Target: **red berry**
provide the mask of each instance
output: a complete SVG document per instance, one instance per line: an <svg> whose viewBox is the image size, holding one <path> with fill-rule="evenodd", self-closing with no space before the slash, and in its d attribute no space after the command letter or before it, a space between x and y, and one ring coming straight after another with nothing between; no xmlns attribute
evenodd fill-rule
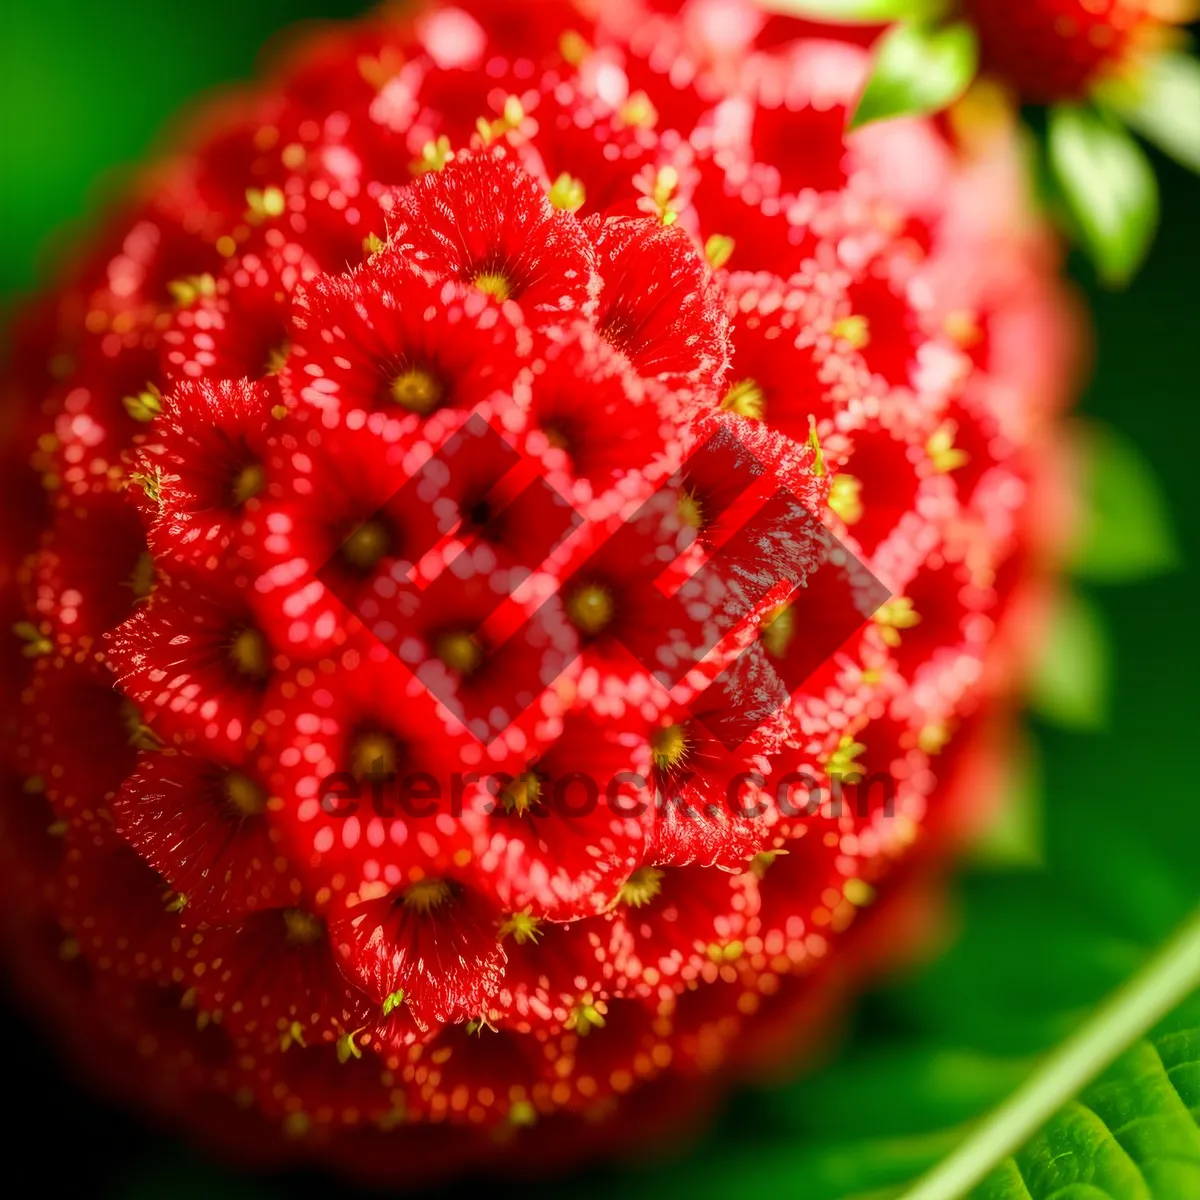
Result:
<svg viewBox="0 0 1200 1200"><path fill-rule="evenodd" d="M1070 343L1044 242L1020 209L1012 146L972 161L924 121L841 132L868 65L859 36L770 20L733 0L607 5L597 24L559 2L528 8L475 1L323 32L294 51L253 95L213 109L180 144L183 165L157 172L27 317L7 381L0 600L5 626L0 823L5 950L20 984L90 1074L226 1150L262 1162L312 1160L375 1182L585 1158L695 1118L712 1102L710 1076L789 1039L881 954L847 929L872 901L889 911L895 862L911 870L964 803L945 764L972 759L974 715L1012 681L996 647L1024 644L1016 599L1039 584L1030 489L1050 471L1041 430L1061 400Z"/></svg>

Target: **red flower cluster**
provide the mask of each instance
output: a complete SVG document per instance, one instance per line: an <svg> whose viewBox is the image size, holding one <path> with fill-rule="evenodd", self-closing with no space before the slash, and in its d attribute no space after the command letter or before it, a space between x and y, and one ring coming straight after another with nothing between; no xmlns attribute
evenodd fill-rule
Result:
<svg viewBox="0 0 1200 1200"><path fill-rule="evenodd" d="M964 145L932 122L904 121L842 133L867 67L864 49L833 31L772 19L736 0L693 0L680 15L613 3L594 21L568 3L465 2L324 32L298 47L263 86L217 107L22 319L7 387L0 601L6 621L0 891L9 963L81 1068L210 1141L255 1158L307 1156L358 1173L411 1180L500 1159L545 1167L690 1118L722 1073L789 1045L860 969L899 874L947 827L973 785L982 709L1004 693L1045 542L1046 431L1065 386L1069 341L1042 236L1023 222L1014 145L995 136ZM795 596L766 577L788 550L752 525L738 487L751 461L844 546ZM718 609L732 591L747 599L731 637L692 645L670 621ZM648 553L678 573L679 603L646 592ZM893 593L881 608L855 600L857 559Z"/></svg>

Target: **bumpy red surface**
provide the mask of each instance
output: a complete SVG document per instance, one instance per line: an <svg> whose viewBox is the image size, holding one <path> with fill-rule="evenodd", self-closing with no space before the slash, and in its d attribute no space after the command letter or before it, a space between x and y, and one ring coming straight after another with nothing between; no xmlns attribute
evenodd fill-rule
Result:
<svg viewBox="0 0 1200 1200"><path fill-rule="evenodd" d="M607 3L598 22L569 5L474 2L324 31L295 48L261 86L218 105L141 184L20 320L7 385L0 603L6 622L0 888L8 965L82 1071L214 1145L256 1159L300 1159L405 1182L485 1164L548 1169L692 1122L716 1081L796 1040L872 959L895 884L978 789L975 728L1008 691L1051 513L1037 503L1069 352L1051 254L1023 211L1015 146L1001 135L964 148L930 122L898 121L843 136L844 118L865 78L865 49L833 31L769 21L744 4L696 0L679 15ZM720 648L669 689L636 656L664 636L633 596L635 565L603 539L661 484L700 556L726 538L720 470L670 478L692 444L714 433L737 436L894 594L735 752L712 731L754 712L756 679L802 661L844 594L804 617L761 598L732 650ZM488 510L489 466L467 454L414 505L393 497L449 439L482 418L566 505ZM574 775L653 780L659 799L638 810L548 808L549 782ZM458 790L456 811L415 812L371 797L371 780L417 772ZM477 632L501 593L519 618L541 607L542 622L517 656ZM896 794L835 806L838 779L861 771L891 778ZM748 770L754 808L722 809L728 778ZM699 693L748 644L731 687ZM554 531L568 508L585 521L576 543ZM807 773L818 789L789 806L790 778ZM354 803L328 782L338 772L365 787ZM506 772L509 784L489 794L470 773ZM763 560L730 563L748 579Z"/></svg>

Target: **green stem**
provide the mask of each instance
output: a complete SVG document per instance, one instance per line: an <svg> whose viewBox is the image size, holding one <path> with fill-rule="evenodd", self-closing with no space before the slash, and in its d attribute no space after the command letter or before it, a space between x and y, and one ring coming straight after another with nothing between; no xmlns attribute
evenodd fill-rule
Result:
<svg viewBox="0 0 1200 1200"><path fill-rule="evenodd" d="M1077 1095L1115 1059L1200 986L1200 910L1196 911L1131 980L1111 995L1084 1024L1041 1063L1027 1081L975 1128L963 1143L905 1192L901 1200L962 1200L1001 1160L1019 1150L1060 1108Z"/></svg>

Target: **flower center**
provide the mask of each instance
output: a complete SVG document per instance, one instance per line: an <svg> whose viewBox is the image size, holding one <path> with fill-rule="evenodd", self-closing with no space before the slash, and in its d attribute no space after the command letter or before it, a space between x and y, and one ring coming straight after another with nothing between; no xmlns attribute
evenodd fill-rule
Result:
<svg viewBox="0 0 1200 1200"><path fill-rule="evenodd" d="M262 789L252 780L240 772L233 771L226 774L223 785L225 796L230 806L237 814L247 817L260 815L266 807L266 796Z"/></svg>
<svg viewBox="0 0 1200 1200"><path fill-rule="evenodd" d="M358 779L387 778L396 774L399 756L395 740L389 735L379 732L368 732L359 735L354 741L350 756L351 773Z"/></svg>
<svg viewBox="0 0 1200 1200"><path fill-rule="evenodd" d="M566 609L568 617L573 624L584 633L595 636L612 620L614 609L612 598L608 590L597 584L586 584L575 590L567 600Z"/></svg>
<svg viewBox="0 0 1200 1200"><path fill-rule="evenodd" d="M515 813L519 816L524 814L538 802L540 795L540 782L536 774L529 771L519 776L501 792L501 799L507 813Z"/></svg>
<svg viewBox="0 0 1200 1200"><path fill-rule="evenodd" d="M765 396L761 387L752 379L747 378L736 382L730 386L720 404L721 409L751 419L762 420L765 408Z"/></svg>
<svg viewBox="0 0 1200 1200"><path fill-rule="evenodd" d="M541 934L541 920L526 911L511 913L499 926L499 936L501 940L510 934L517 945L523 945L529 942L536 944Z"/></svg>
<svg viewBox="0 0 1200 1200"><path fill-rule="evenodd" d="M148 551L143 551L139 556L128 581L129 586L135 598L143 599L151 594L155 581L155 565L152 557Z"/></svg>
<svg viewBox="0 0 1200 1200"><path fill-rule="evenodd" d="M452 894L450 885L446 880L432 879L425 879L413 884L402 893L401 899L405 907L421 915L427 915L447 901Z"/></svg>
<svg viewBox="0 0 1200 1200"><path fill-rule="evenodd" d="M505 275L500 272L492 271L482 271L475 275L472 282L476 288L501 302L505 301L511 297L511 286Z"/></svg>
<svg viewBox="0 0 1200 1200"><path fill-rule="evenodd" d="M680 495L677 506L677 514L680 521L686 527L698 530L702 528L704 523L703 509L701 501L691 492L685 490Z"/></svg>
<svg viewBox="0 0 1200 1200"><path fill-rule="evenodd" d="M464 675L470 675L480 664L483 657L482 649L474 636L464 631L457 631L442 635L436 640L435 653L447 667Z"/></svg>
<svg viewBox="0 0 1200 1200"><path fill-rule="evenodd" d="M765 616L761 623L761 639L767 652L775 658L785 657L795 633L795 611L789 603L774 609Z"/></svg>
<svg viewBox="0 0 1200 1200"><path fill-rule="evenodd" d="M239 506L260 493L265 486L265 471L260 463L254 462L241 467L234 478L231 489L231 496L234 504Z"/></svg>
<svg viewBox="0 0 1200 1200"><path fill-rule="evenodd" d="M542 431L551 447L570 453L571 449L571 440L561 427L552 423L542 425Z"/></svg>
<svg viewBox="0 0 1200 1200"><path fill-rule="evenodd" d="M620 889L618 900L635 908L643 907L661 893L661 883L664 873L661 869L653 867L641 867L635 871Z"/></svg>
<svg viewBox="0 0 1200 1200"><path fill-rule="evenodd" d="M300 909L285 909L282 914L288 943L298 946L313 944L319 940L323 933L323 923L317 916Z"/></svg>
<svg viewBox="0 0 1200 1200"><path fill-rule="evenodd" d="M688 753L688 739L683 725L673 724L655 733L651 739L651 747L654 764L661 769L668 769L677 765Z"/></svg>
<svg viewBox="0 0 1200 1200"><path fill-rule="evenodd" d="M427 415L437 408L443 397L443 387L429 371L413 367L394 377L391 386L391 395L396 404L409 411L422 415Z"/></svg>
<svg viewBox="0 0 1200 1200"><path fill-rule="evenodd" d="M237 633L231 644L229 652L230 659L238 673L250 679L261 679L267 674L269 666L268 648L264 636L257 629L247 628Z"/></svg>
<svg viewBox="0 0 1200 1200"><path fill-rule="evenodd" d="M282 371L286 364L290 346L289 342L285 340L271 347L266 355L265 364L265 370L268 375L277 375Z"/></svg>
<svg viewBox="0 0 1200 1200"><path fill-rule="evenodd" d="M341 555L344 561L354 569L366 572L374 569L389 552L391 541L390 531L381 520L368 520L356 528L343 543L341 547Z"/></svg>

